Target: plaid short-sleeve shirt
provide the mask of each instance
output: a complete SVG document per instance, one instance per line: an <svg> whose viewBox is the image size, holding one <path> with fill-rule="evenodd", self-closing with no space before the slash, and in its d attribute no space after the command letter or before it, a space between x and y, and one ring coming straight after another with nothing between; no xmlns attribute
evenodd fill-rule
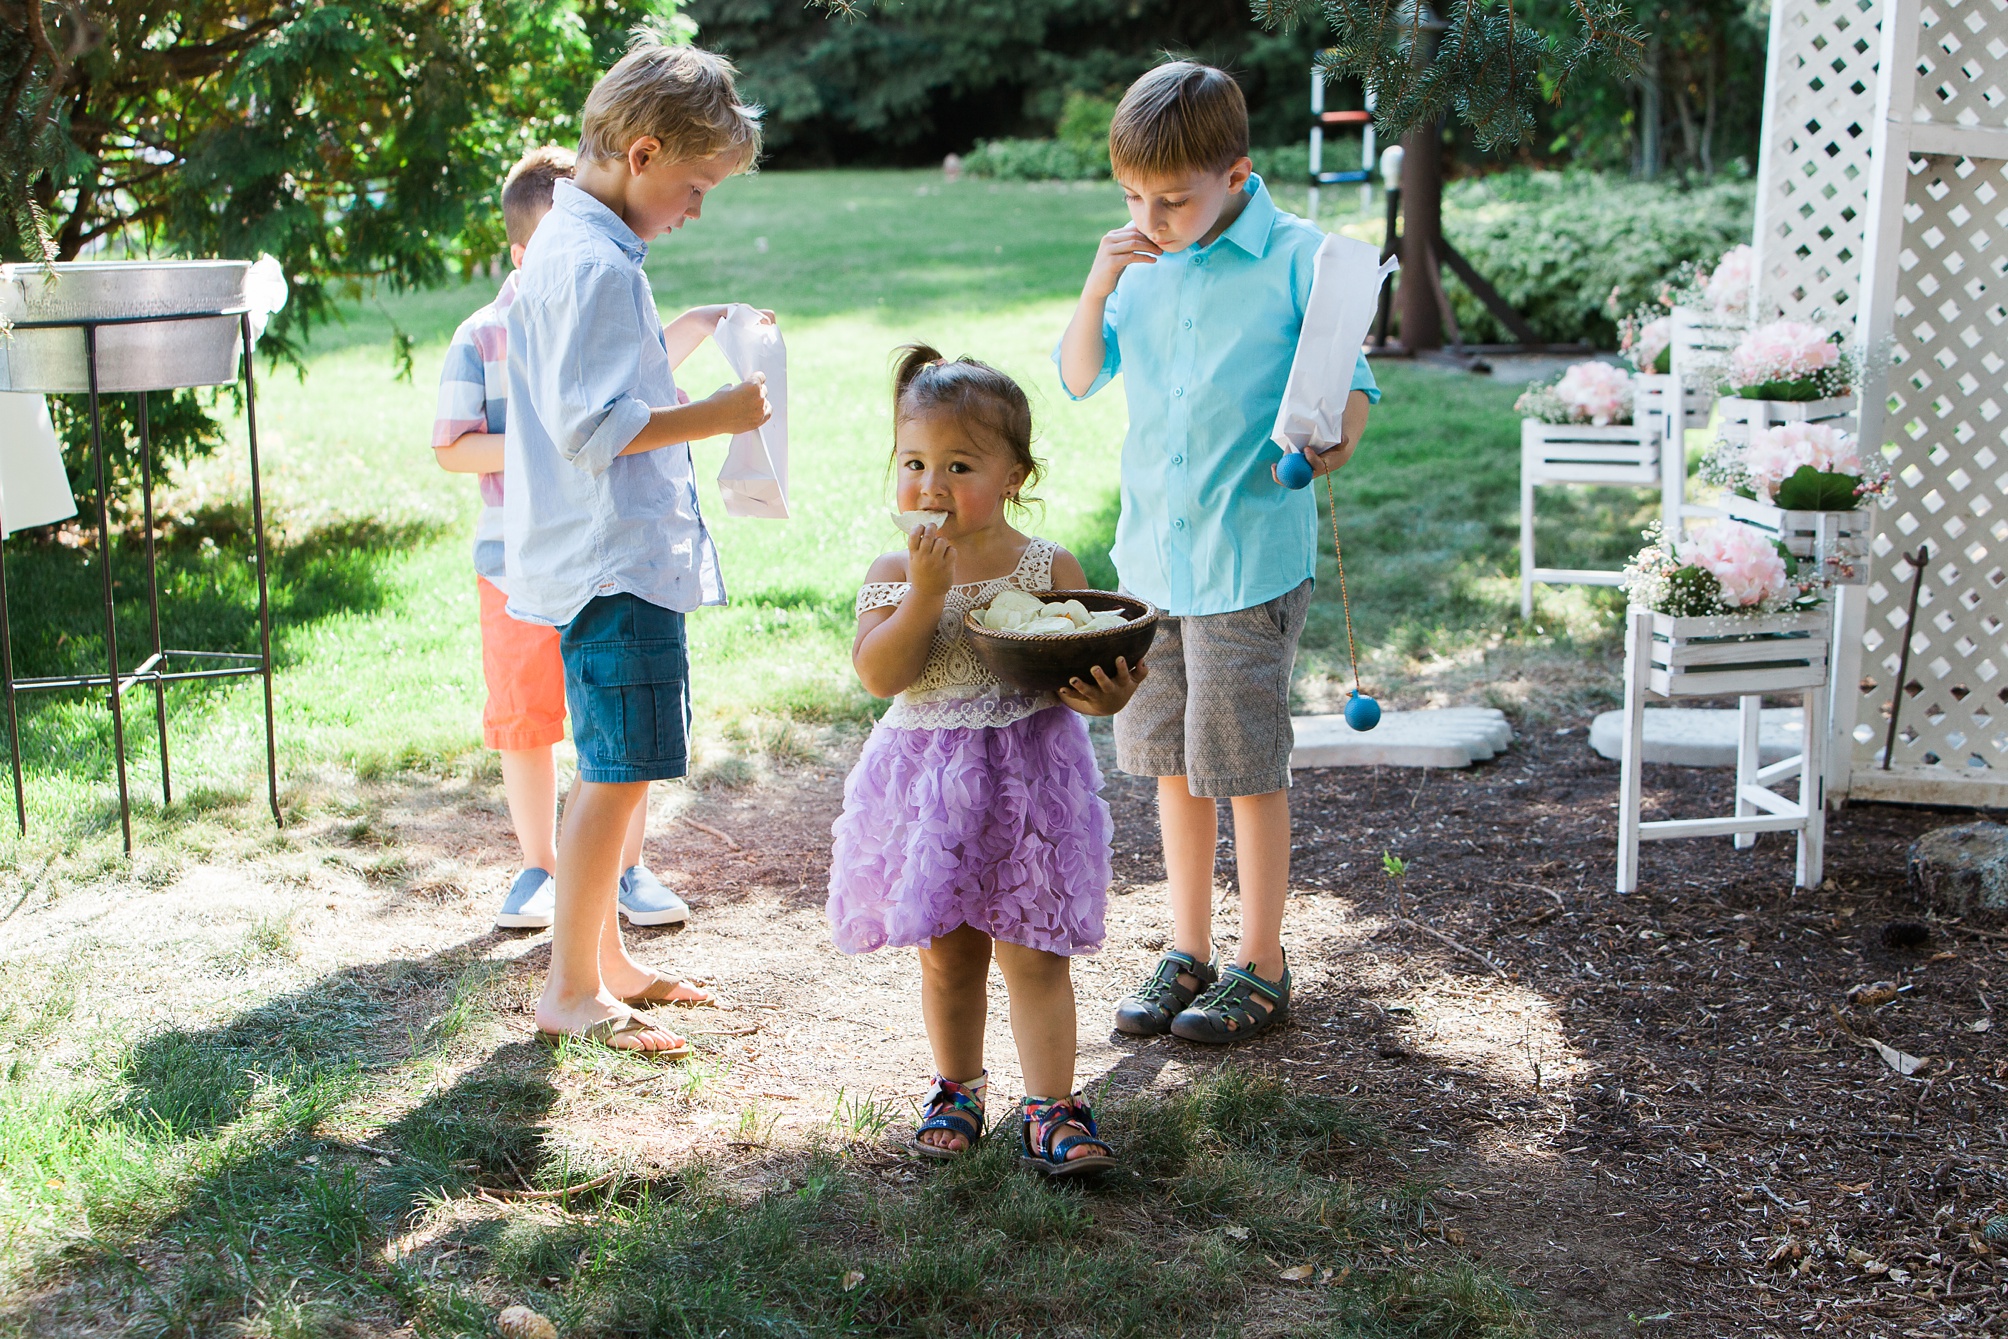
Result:
<svg viewBox="0 0 2008 1339"><path fill-rule="evenodd" d="M447 447L464 434L474 432L505 434L507 417L507 339L505 315L517 294L517 272L509 273L495 299L470 315L454 332L442 369L431 446ZM474 564L478 574L505 590L503 532L504 475L499 471L478 476L483 509L475 537Z"/></svg>

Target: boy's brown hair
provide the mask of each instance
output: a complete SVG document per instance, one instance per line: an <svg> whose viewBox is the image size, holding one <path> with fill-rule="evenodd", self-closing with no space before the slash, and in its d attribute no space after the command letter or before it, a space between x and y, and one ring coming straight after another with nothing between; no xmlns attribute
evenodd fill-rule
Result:
<svg viewBox="0 0 2008 1339"><path fill-rule="evenodd" d="M736 148L749 168L757 158L761 144L760 109L740 102L734 85L735 67L725 58L692 46L672 46L644 37L595 84L584 105L579 157L591 163L623 158L636 140L649 135L659 140L673 161L694 161Z"/></svg>
<svg viewBox="0 0 2008 1339"><path fill-rule="evenodd" d="M539 221L552 205L556 181L574 176L576 157L572 150L556 145L545 145L529 151L512 167L505 180L501 195L501 204L506 236L511 246L527 244Z"/></svg>
<svg viewBox="0 0 2008 1339"><path fill-rule="evenodd" d="M1233 77L1216 68L1190 61L1172 61L1141 75L1126 91L1114 115L1109 132L1110 157L1116 176L1167 177L1190 171L1223 172L1249 152L1248 116L1244 95Z"/></svg>

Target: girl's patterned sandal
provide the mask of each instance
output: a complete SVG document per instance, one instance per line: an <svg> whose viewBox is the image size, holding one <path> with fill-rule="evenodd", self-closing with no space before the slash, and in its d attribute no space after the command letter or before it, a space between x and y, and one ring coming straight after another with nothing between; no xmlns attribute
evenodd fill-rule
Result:
<svg viewBox="0 0 2008 1339"><path fill-rule="evenodd" d="M978 1095L977 1085L963 1085L938 1075L922 1105L923 1120L906 1142L907 1150L921 1157L939 1160L949 1160L974 1151L982 1137L984 1128L984 1103ZM933 1131L943 1131L963 1137L966 1142L962 1149L954 1149L926 1141L921 1136ZM979 1083L988 1078L986 1070L979 1078Z"/></svg>
<svg viewBox="0 0 2008 1339"><path fill-rule="evenodd" d="M1218 983L1172 1021L1171 1034L1183 1039L1217 1045L1244 1042L1279 1026L1288 1019L1292 980L1286 963L1280 981L1270 982L1241 966L1226 966ZM1259 995L1267 1007L1254 1002Z"/></svg>
<svg viewBox="0 0 2008 1339"><path fill-rule="evenodd" d="M1027 1096L1021 1101L1021 1165L1052 1179L1102 1172L1118 1165L1110 1146L1098 1137L1092 1110L1083 1095L1078 1091L1065 1099L1045 1099ZM1069 1152L1086 1144L1101 1151L1070 1159ZM1087 1131L1085 1135L1059 1136L1071 1125Z"/></svg>

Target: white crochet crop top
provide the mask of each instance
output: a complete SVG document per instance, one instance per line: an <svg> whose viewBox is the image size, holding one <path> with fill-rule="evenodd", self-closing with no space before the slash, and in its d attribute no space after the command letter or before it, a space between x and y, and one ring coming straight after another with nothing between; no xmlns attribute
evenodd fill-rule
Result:
<svg viewBox="0 0 2008 1339"><path fill-rule="evenodd" d="M1031 537L1015 570L1004 577L950 587L921 677L894 698L881 723L887 727L927 729L996 727L1006 725L1058 704L1052 693L1025 694L1006 689L985 667L971 646L963 620L968 611L984 606L1005 589L1041 592L1053 590L1052 565L1057 546L1046 540ZM908 582L876 582L865 585L857 598L856 613L899 605L912 588Z"/></svg>

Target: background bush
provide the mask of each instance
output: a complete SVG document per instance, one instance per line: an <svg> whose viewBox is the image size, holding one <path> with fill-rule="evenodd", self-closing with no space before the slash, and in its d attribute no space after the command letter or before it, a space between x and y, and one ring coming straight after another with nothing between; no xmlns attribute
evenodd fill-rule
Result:
<svg viewBox="0 0 2008 1339"><path fill-rule="evenodd" d="M1733 244L1750 240L1755 186L1749 179L1719 179L1700 185L1636 181L1613 175L1520 170L1448 183L1444 192L1444 235L1548 341L1588 340L1604 348L1615 347L1615 324L1607 305L1615 291L1620 314L1654 297L1658 283L1685 260L1712 262ZM1468 342L1504 342L1512 338L1446 270L1444 277L1462 333Z"/></svg>

